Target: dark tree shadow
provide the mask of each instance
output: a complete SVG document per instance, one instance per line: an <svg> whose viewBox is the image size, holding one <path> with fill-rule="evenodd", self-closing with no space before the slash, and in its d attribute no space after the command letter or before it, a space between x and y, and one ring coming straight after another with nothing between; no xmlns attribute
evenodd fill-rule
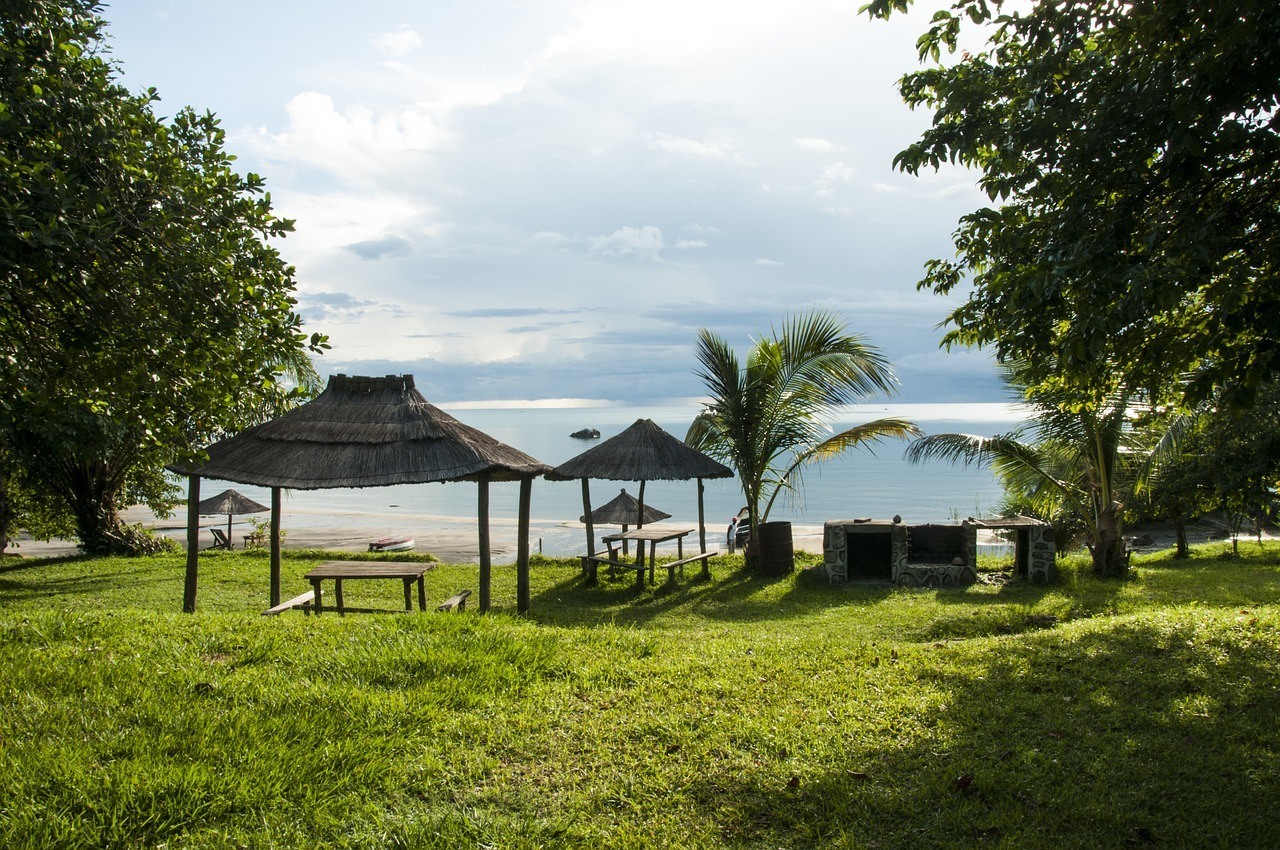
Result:
<svg viewBox="0 0 1280 850"><path fill-rule="evenodd" d="M1028 638L1018 654L976 671L938 661L921 673L946 693L946 713L902 719L903 724L924 726L929 733L868 747L861 740L885 741L883 735L859 736L856 727L878 721L832 707L832 740L842 742L838 766L805 776L785 768L767 779L736 779L719 773L694 785L692 796L705 800L724 839L750 846L850 846L907 847L970 846L986 841L1009 847L1232 846L1276 846L1280 833L1267 800L1280 799L1280 774L1273 757L1280 748L1280 729L1272 720L1280 710L1272 645L1266 641L1206 645L1194 622L1185 621L1174 627L1130 624L1065 640L1047 633Z"/></svg>

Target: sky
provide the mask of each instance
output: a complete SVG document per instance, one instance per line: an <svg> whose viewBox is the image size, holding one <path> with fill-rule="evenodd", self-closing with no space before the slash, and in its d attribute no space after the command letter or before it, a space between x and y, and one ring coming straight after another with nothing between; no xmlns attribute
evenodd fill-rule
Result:
<svg viewBox="0 0 1280 850"><path fill-rule="evenodd" d="M915 290L927 259L954 255L950 236L960 216L985 204L972 173L950 168L913 177L892 168L893 155L916 139L932 117L903 105L894 82L918 66L914 43L930 17L928 4L886 23L856 13L863 0L650 0L646 3L583 0L403 2L116 0L103 10L121 80L131 90L158 89L157 114L171 116L185 105L219 115L239 171L262 174L278 215L296 220L296 231L276 247L296 269L298 309L307 331L327 333L333 348L316 362L321 374L411 374L430 401L601 399L634 403L702 395L695 352L698 329L709 328L740 350L799 310L833 309L893 362L901 384L899 402L999 401L1005 398L986 352L941 349L939 324L958 300Z"/></svg>

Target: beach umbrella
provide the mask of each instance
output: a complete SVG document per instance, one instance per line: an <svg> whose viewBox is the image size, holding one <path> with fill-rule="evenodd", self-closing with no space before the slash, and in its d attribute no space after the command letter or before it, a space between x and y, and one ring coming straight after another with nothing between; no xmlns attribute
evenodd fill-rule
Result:
<svg viewBox="0 0 1280 850"><path fill-rule="evenodd" d="M627 531L629 526L634 525L638 527L669 518L670 514L648 505L641 506L637 499L629 494L624 487L619 495L606 504L592 511L589 520L587 514L579 518L582 523L620 525L623 533ZM630 550L625 539L623 545L624 556Z"/></svg>
<svg viewBox="0 0 1280 850"><path fill-rule="evenodd" d="M645 504L641 517L641 507L637 499L629 494L624 487L619 495L606 504L592 511L590 516L593 523L621 525L625 530L628 525L642 525L668 518L672 515ZM588 521L585 515L579 519L583 522Z"/></svg>
<svg viewBox="0 0 1280 850"><path fill-rule="evenodd" d="M229 489L213 497L200 501L198 505L198 511L200 515L219 515L226 514L228 519L227 534L228 541L231 541L232 523L232 516L237 515L266 512L270 510L267 506L262 505L233 489Z"/></svg>

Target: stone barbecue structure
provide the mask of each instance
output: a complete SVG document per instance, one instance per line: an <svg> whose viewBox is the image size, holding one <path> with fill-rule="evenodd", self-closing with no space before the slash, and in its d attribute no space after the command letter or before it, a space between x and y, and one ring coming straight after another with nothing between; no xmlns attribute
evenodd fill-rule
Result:
<svg viewBox="0 0 1280 850"><path fill-rule="evenodd" d="M1020 577L1036 581L1048 581L1052 574L1055 557L1052 529L1040 520L1016 516L981 519L970 518L959 524L932 524L909 526L898 517L888 520L865 518L830 521L824 524L824 567L830 581L843 580L882 580L905 586L954 586L970 584L977 580L976 565L978 530L999 530L1012 533L1014 549L1014 571Z"/></svg>

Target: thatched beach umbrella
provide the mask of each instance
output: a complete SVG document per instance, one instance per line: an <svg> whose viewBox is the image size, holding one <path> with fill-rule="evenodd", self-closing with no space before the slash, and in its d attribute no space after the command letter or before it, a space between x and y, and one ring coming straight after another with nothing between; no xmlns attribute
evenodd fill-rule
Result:
<svg viewBox="0 0 1280 850"><path fill-rule="evenodd" d="M622 489L620 495L604 505L593 510L590 515L591 521L597 524L610 524L626 526L631 525L642 525L668 518L672 515L649 505L643 506L643 512L637 499ZM584 515L579 520L585 523L589 519Z"/></svg>
<svg viewBox="0 0 1280 850"><path fill-rule="evenodd" d="M198 509L199 514L207 516L227 514L227 539L231 540L233 516L264 512L271 510L266 506L262 505L233 489L229 489L217 495L199 502Z"/></svg>
<svg viewBox="0 0 1280 850"><path fill-rule="evenodd" d="M733 477L733 471L708 456L689 447L648 419L640 419L624 431L558 466L545 476L550 480L581 479L585 517L591 518L589 478L640 482L638 498L638 527L643 525L644 487L647 480L697 480L699 539L701 551L706 551L703 479ZM588 554L594 555L594 527L590 519L585 518Z"/></svg>
<svg viewBox="0 0 1280 850"><path fill-rule="evenodd" d="M604 505L592 511L589 516L584 514L579 521L596 525L620 525L624 534L632 524L638 527L668 518L672 515L648 505L641 506L637 499L629 494L624 488L617 497ZM623 540L623 555L628 553L627 541Z"/></svg>
<svg viewBox="0 0 1280 850"><path fill-rule="evenodd" d="M427 402L415 387L413 376L359 377L335 375L317 398L279 417L209 446L207 462L195 467L177 467L173 470L190 476L188 566L184 610L194 611L198 549L193 545L199 478L206 477L272 488L271 554L271 605L279 604L279 522L281 489L354 488L434 482L474 481L479 484L480 610L489 608L490 554L488 512L488 486L490 481L519 481L521 486L517 564L518 610L528 610L528 545L529 507L532 479L550 470L550 466L463 423Z"/></svg>

